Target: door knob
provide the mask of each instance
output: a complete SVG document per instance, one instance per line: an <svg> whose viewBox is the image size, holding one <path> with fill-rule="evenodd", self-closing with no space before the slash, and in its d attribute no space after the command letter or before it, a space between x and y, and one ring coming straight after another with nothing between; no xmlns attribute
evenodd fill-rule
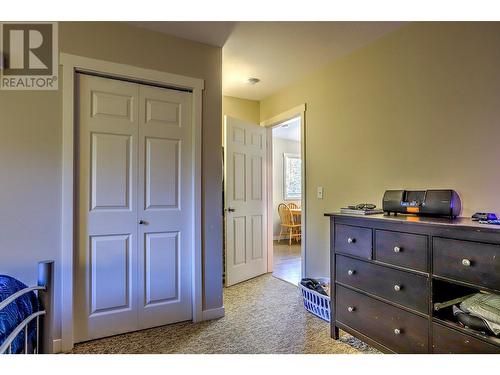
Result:
<svg viewBox="0 0 500 375"><path fill-rule="evenodd" d="M235 212L235 209L230 207L229 207L225 210L228 212Z"/></svg>
<svg viewBox="0 0 500 375"><path fill-rule="evenodd" d="M147 225L148 224L147 221L141 219L140 221L139 219L139 224L142 225Z"/></svg>

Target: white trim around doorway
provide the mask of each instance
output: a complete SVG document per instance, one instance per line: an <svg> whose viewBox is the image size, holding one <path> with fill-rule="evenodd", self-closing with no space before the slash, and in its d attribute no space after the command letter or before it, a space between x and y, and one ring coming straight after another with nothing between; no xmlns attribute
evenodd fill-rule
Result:
<svg viewBox="0 0 500 375"><path fill-rule="evenodd" d="M304 103L259 123L260 125L267 128L267 160L268 164L267 169L267 190L266 194L267 204L268 242L267 240L268 256L268 272L273 272L273 214L273 175L272 156L273 152L272 147L272 128L288 120L300 117L301 135L301 154L302 162L301 181L302 185L301 200L302 210L301 231L302 235L301 242L301 273L303 278L305 275L307 250L306 252L306 228L307 224L306 195L306 134L305 130L306 122L306 104Z"/></svg>
<svg viewBox="0 0 500 375"><path fill-rule="evenodd" d="M204 87L204 80L116 63L73 55L61 53L59 62L62 66L63 123L62 136L62 201L61 274L62 295L61 302L62 307L61 316L61 340L58 344L63 352L70 351L74 346L73 329L73 268L75 211L75 146L75 73L80 72L102 75L112 78L126 80L132 80L147 84L154 84L172 88L190 90L193 94L193 141L194 173L192 182L194 187L193 222L193 242L192 289L193 323L204 319L202 308L202 260L201 237L201 169L202 115L202 91Z"/></svg>

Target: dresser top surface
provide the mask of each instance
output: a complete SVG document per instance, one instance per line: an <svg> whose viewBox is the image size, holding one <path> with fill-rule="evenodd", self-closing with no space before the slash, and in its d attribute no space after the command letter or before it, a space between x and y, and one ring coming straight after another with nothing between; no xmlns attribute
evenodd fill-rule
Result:
<svg viewBox="0 0 500 375"><path fill-rule="evenodd" d="M445 218L427 217L412 215L399 214L395 216L384 214L363 215L349 214L344 214L335 212L333 213L325 213L325 216L333 216L369 220L386 221L398 223L416 223L424 225L437 226L442 226L456 228L467 228L472 230L485 231L493 231L500 234L500 225L487 224L483 224L466 217L458 217L454 219Z"/></svg>

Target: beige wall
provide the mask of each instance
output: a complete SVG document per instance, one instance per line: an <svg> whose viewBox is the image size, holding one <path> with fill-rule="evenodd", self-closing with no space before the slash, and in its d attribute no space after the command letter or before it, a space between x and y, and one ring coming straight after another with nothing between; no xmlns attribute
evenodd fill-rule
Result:
<svg viewBox="0 0 500 375"><path fill-rule="evenodd" d="M222 101L222 114L237 118L251 123L260 124L260 105L258 101L243 99L227 96L223 96Z"/></svg>
<svg viewBox="0 0 500 375"><path fill-rule="evenodd" d="M56 337L60 336L60 322L61 198L61 153L62 111L61 92L24 92L0 91L1 134L0 141L0 169L2 176L0 187L0 273L10 274L30 284L36 283L37 260L53 259L57 262L56 277L57 288ZM205 89L203 93L203 172L202 182L203 206L203 254L204 310L222 306L222 277L221 154L220 150L221 128L221 49L145 30L123 23L64 23L59 24L59 45L62 52L205 79Z"/></svg>
<svg viewBox="0 0 500 375"><path fill-rule="evenodd" d="M463 203L463 215L467 216L476 211L491 211L500 213L499 185L500 135L500 23L418 23L408 25L352 54L327 66L261 102L261 121L302 103L307 103L306 121L307 205L307 274L311 276L328 275L329 220L322 215L354 202L372 202L380 205L383 192L390 188L454 188L460 193ZM319 201L315 195L317 186L325 187L325 198Z"/></svg>

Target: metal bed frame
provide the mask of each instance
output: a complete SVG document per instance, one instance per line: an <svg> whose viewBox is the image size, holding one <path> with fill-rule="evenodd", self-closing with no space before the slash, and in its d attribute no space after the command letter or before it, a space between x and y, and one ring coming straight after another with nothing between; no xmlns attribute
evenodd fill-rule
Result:
<svg viewBox="0 0 500 375"><path fill-rule="evenodd" d="M13 294L0 303L0 311L21 296L36 290L38 300L40 305L40 310L30 315L24 320L14 329L0 346L0 354L12 354L12 343L16 338L20 332L24 330L24 354L53 354L53 333L54 307L54 261L43 261L38 263L38 281L37 286L28 287ZM36 319L36 344L31 352L29 352L28 343L28 325Z"/></svg>

